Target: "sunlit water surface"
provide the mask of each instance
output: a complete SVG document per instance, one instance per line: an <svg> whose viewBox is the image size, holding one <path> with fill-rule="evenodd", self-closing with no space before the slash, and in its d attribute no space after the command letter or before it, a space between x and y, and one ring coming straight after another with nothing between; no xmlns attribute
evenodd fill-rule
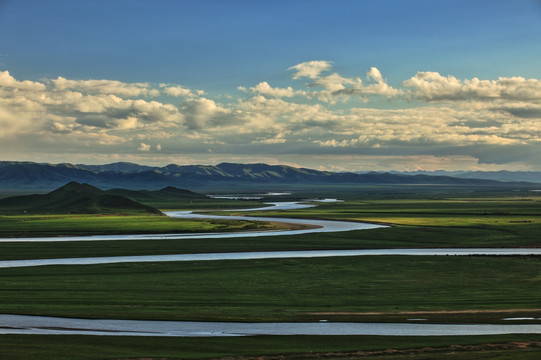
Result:
<svg viewBox="0 0 541 360"><path fill-rule="evenodd" d="M474 335L521 334L541 334L541 325L535 324L457 324L380 323L353 323L325 322L291 323L251 323L217 322L150 321L130 320L100 320L65 318L15 315L0 315L0 334L100 335L147 336L208 337L268 335L382 335L389 336L433 336Z"/></svg>

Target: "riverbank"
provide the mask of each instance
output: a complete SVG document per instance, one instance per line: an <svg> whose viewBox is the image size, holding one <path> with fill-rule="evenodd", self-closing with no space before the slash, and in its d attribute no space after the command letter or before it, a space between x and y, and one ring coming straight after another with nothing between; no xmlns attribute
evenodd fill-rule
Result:
<svg viewBox="0 0 541 360"><path fill-rule="evenodd" d="M522 360L538 359L541 355L541 335L524 335L416 337L360 336L274 336L207 338L96 336L0 335L0 345L5 359L29 360L63 360L130 359L134 360L195 359L284 360L308 360L326 358L350 360L354 359L373 360L422 360L426 359L443 360L501 360L505 359Z"/></svg>

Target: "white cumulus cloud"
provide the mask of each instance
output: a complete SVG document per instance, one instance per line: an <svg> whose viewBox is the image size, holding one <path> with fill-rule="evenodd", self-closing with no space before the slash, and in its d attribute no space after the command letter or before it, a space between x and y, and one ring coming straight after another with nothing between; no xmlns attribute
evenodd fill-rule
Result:
<svg viewBox="0 0 541 360"><path fill-rule="evenodd" d="M517 101L530 101L541 102L541 80L537 79L526 79L522 77L501 77L496 80L481 80L477 78L467 79L461 80L451 75L444 76L436 72L418 72L415 76L403 82L403 85L413 89L411 95L421 100L430 101L446 100L451 101L469 100L478 101L494 100Z"/></svg>
<svg viewBox="0 0 541 360"><path fill-rule="evenodd" d="M126 83L114 80L107 80L103 79L99 80L70 80L60 76L56 79L51 80L57 90L72 90L79 91L90 94L112 94L125 97L153 96L151 97L159 96L159 90L151 88L148 83Z"/></svg>
<svg viewBox="0 0 541 360"><path fill-rule="evenodd" d="M374 81L379 82L383 81L383 78L381 72L375 67L371 67L369 71L367 73L367 78L368 78Z"/></svg>
<svg viewBox="0 0 541 360"><path fill-rule="evenodd" d="M144 143L140 143L140 146L138 148L139 151L147 152L151 150L151 145L146 144Z"/></svg>
<svg viewBox="0 0 541 360"><path fill-rule="evenodd" d="M327 61L307 61L309 62L304 62L288 68L288 70L294 71L293 78L294 79L305 77L312 79L317 78L322 72L330 70L332 66L331 62Z"/></svg>
<svg viewBox="0 0 541 360"><path fill-rule="evenodd" d="M186 100L182 105L180 109L184 117L185 121L184 123L188 129L194 130L223 125L227 125L235 120L234 116L231 109L225 108L220 106L213 100L205 98Z"/></svg>
<svg viewBox="0 0 541 360"><path fill-rule="evenodd" d="M193 94L191 90L178 85L179 86L174 86L164 87L163 92L167 95L175 97L188 97L193 96Z"/></svg>
<svg viewBox="0 0 541 360"><path fill-rule="evenodd" d="M288 98L293 97L298 95L303 96L307 95L306 91L299 90L295 90L291 87L284 88L272 87L265 81L261 82L254 87L251 87L250 90L251 92L265 96L279 98L284 97ZM247 91L247 88L240 87L239 90L243 91Z"/></svg>
<svg viewBox="0 0 541 360"><path fill-rule="evenodd" d="M44 84L27 80L22 81L18 81L7 71L0 71L0 87L6 88L35 91L40 91L45 90L46 86Z"/></svg>
<svg viewBox="0 0 541 360"><path fill-rule="evenodd" d="M421 71L395 88L377 67L369 67L362 75L350 77L333 71L329 61L312 61L290 67L294 79L307 78L306 84L273 86L262 78L253 87L239 86L240 97L234 99L233 94L203 97L203 90L191 90L177 84L125 83L113 80L72 80L59 77L53 80L30 81L17 79L7 71L0 72L0 150L5 154L18 144L19 149L57 149L58 153L65 153L65 149L77 149L86 154L91 148L104 153L115 150L117 154L135 154L144 157L152 153L155 159L175 153L205 153L210 147L215 155L224 153L261 154L265 151L313 155L378 153L388 155L417 155L431 152L450 157L457 150L473 158L473 150L485 155L494 149L504 151L510 159L514 154L510 149L525 148L532 154L537 154L541 141L541 80L518 77L501 77L493 80L463 79L435 72ZM177 96L182 98L180 104L169 103ZM150 98L158 91L164 98ZM390 102L374 101L386 97Z"/></svg>

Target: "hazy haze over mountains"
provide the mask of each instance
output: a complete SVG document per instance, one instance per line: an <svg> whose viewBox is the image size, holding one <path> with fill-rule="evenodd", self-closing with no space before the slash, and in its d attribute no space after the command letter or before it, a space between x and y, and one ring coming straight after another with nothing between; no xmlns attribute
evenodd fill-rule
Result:
<svg viewBox="0 0 541 360"><path fill-rule="evenodd" d="M468 179L483 179L509 182L518 181L537 183L541 183L541 171L449 171L440 170L436 171L412 171L406 172L392 171L389 173L409 175L416 175L447 176Z"/></svg>
<svg viewBox="0 0 541 360"><path fill-rule="evenodd" d="M153 167L123 162L101 165L68 164L42 164L30 162L0 162L0 186L7 189L52 189L72 181L88 183L103 188L155 189L170 186L193 188L215 187L231 184L320 184L430 184L463 185L495 185L502 184L489 179L499 175L501 180L517 182L536 179L536 173L518 173L514 178L512 173L493 174L473 173L454 174L456 177L446 176L440 173L426 174L379 173L375 172L361 174L355 173L321 171L303 168L298 168L282 165L222 163L217 165L178 165L172 164L162 167ZM481 178L486 175L488 180Z"/></svg>

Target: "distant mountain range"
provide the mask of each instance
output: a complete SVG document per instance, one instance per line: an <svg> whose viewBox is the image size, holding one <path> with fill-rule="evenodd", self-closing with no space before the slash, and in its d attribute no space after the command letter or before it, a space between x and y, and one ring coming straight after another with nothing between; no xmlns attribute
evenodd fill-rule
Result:
<svg viewBox="0 0 541 360"><path fill-rule="evenodd" d="M153 167L124 162L102 165L71 164L67 163L56 164L2 161L0 165L0 187L6 189L53 189L72 181L91 184L104 189L118 188L131 189L157 189L169 186L196 189L244 184L364 184L423 184L446 185L504 185L492 179L481 179L473 174L468 176L464 172L460 177L456 175L437 174L383 173L376 172L362 173L320 171L304 168L298 168L282 165L224 163L217 165L188 165L182 166L173 164L162 167ZM517 186L524 181L524 176L514 178L510 175L499 180L511 181ZM541 178L532 176L529 181L541 182Z"/></svg>
<svg viewBox="0 0 541 360"><path fill-rule="evenodd" d="M424 171L404 172L392 171L389 173L407 175L418 175L441 176L448 176L466 179L480 179L510 182L522 182L541 183L541 171L454 171L450 172L442 170L436 171ZM359 172L357 173L361 174L364 172Z"/></svg>

